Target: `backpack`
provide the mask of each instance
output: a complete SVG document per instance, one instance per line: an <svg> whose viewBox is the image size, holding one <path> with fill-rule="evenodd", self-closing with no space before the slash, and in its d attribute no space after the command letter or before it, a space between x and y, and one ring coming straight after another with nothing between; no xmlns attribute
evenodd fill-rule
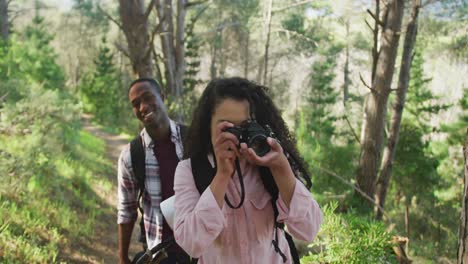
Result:
<svg viewBox="0 0 468 264"><path fill-rule="evenodd" d="M147 249L146 241L146 237L144 223L143 214L143 210L141 206L141 199L143 194L145 190L145 182L146 176L145 169L146 171L145 156L145 148L144 150L142 139L140 135L137 135L130 143L130 153L131 157L132 167L137 183L139 187L138 202L138 208L140 212L141 216L140 224L140 235L138 241L142 243L145 250ZM185 137L187 129L187 126L181 124L177 124L180 130L180 134L183 142L185 141Z"/></svg>
<svg viewBox="0 0 468 264"><path fill-rule="evenodd" d="M274 213L274 218L275 238L272 242L276 252L281 256L284 262L286 262L286 255L279 249L278 242L278 236L277 227L283 230L288 242L292 259L292 263L296 264L300 264L299 256L295 245L291 235L284 230L284 223L280 223L276 221L279 212L276 203L278 196L278 188L272 177L273 177L269 169L265 167L259 167L260 175L265 188L272 197L271 201ZM207 157L196 156L191 158L192 173L195 181L196 187L201 195L208 186L209 186L215 175L216 171L211 165Z"/></svg>

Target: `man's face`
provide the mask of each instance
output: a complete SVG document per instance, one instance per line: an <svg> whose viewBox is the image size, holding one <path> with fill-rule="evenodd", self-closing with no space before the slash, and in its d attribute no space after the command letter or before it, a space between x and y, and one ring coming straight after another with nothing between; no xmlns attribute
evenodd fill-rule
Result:
<svg viewBox="0 0 468 264"><path fill-rule="evenodd" d="M139 82L132 86L129 92L129 99L133 109L135 116L143 123L145 127L150 127L157 128L161 124L168 118L163 99L151 85L149 82Z"/></svg>

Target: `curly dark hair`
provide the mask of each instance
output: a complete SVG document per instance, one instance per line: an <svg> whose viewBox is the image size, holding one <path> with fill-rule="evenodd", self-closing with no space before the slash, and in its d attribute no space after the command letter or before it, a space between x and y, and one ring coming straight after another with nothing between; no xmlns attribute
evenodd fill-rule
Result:
<svg viewBox="0 0 468 264"><path fill-rule="evenodd" d="M300 155L296 147L296 142L289 130L278 109L267 94L268 88L257 84L246 79L237 77L232 78L213 79L207 86L198 101L198 104L194 110L192 120L185 143L184 157L188 158L204 156L212 152L210 124L216 107L226 98L231 98L237 100L246 100L250 102L250 109L251 113L258 123L264 127L269 124L276 137L281 143L281 145L287 156L295 175L299 179L310 189L311 185L310 175L305 162Z"/></svg>

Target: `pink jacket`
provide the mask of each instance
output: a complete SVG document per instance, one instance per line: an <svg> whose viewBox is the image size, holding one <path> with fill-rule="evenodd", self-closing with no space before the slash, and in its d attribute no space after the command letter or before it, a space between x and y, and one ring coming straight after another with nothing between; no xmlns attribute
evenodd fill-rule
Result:
<svg viewBox="0 0 468 264"><path fill-rule="evenodd" d="M271 197L263 185L257 167L241 160L241 167L245 188L245 198L243 206L238 209L232 209L225 204L220 209L209 187L200 195L194 181L191 168L190 160L185 160L180 162L176 170L174 186L175 194L175 228L174 233L177 243L190 255L199 259L199 264L210 263L283 263L281 257L274 249L272 242L274 235L273 208L271 204ZM297 239L311 242L319 230L322 220L322 214L320 208L307 189L300 181L297 180L289 210L280 195L276 202L279 212L278 221L285 223L290 234ZM233 205L237 205L240 200L240 184L236 173L228 184L227 195ZM287 257L286 263L292 263L289 247L283 231L278 230L279 248ZM212 155L210 161L213 166Z"/></svg>

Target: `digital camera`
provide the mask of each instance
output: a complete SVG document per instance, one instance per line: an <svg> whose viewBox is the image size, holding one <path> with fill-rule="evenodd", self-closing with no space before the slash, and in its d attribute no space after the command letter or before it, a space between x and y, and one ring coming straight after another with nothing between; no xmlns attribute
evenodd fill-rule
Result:
<svg viewBox="0 0 468 264"><path fill-rule="evenodd" d="M248 147L253 149L255 151L256 155L261 157L267 154L271 149L267 141L267 137L275 137L269 126L266 126L266 130L259 124L255 121L250 120L245 122L240 126L230 127L224 130L231 133L235 135L238 139L239 143L246 143Z"/></svg>

